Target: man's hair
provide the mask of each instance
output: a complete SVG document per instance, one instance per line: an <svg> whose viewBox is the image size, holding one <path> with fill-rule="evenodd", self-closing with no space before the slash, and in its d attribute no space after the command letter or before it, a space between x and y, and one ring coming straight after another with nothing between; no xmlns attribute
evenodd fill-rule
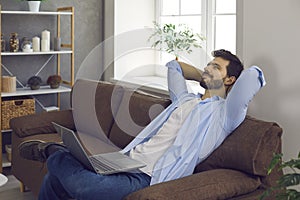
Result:
<svg viewBox="0 0 300 200"><path fill-rule="evenodd" d="M238 57L230 52L230 51L222 49L219 50L216 50L212 52L212 56L215 57L220 57L224 59L229 61L229 63L227 67L227 74L230 78L230 76L235 76L237 80L244 68L243 64L242 63Z"/></svg>

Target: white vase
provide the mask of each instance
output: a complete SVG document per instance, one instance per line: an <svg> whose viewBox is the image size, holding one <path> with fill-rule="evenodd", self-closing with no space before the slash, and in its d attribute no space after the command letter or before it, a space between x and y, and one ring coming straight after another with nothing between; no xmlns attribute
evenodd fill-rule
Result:
<svg viewBox="0 0 300 200"><path fill-rule="evenodd" d="M39 12L40 5L40 1L28 1L29 9L29 11L34 12Z"/></svg>

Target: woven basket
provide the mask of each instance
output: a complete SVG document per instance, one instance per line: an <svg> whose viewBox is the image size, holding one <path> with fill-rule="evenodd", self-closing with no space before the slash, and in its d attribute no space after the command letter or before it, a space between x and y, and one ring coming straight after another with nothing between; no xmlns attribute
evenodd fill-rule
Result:
<svg viewBox="0 0 300 200"><path fill-rule="evenodd" d="M35 112L35 100L31 98L26 98L28 99L22 98L24 99L19 99L3 100L1 104L1 126L2 130L10 129L9 124L10 119L17 117L27 115L36 113Z"/></svg>

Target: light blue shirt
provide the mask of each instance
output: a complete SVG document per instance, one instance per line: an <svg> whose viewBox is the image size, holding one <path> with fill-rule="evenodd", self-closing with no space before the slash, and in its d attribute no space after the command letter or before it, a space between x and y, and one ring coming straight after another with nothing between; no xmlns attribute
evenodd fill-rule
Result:
<svg viewBox="0 0 300 200"><path fill-rule="evenodd" d="M187 176L192 174L196 165L200 163L214 151L234 129L238 127L245 118L248 105L251 100L261 87L265 86L265 81L262 70L256 66L253 66L248 69L244 70L239 77L229 93L226 99L216 96L200 101L194 109L189 115L178 132L178 134L173 144L155 164L151 179L151 185ZM185 102L194 98L200 98L200 95L196 95L188 92L185 80L182 74L182 69L177 61L172 61L166 64L168 68L168 84L170 96L172 103L146 127L138 135L135 139L122 150L123 153L127 153L137 145L147 141L161 128L175 108Z"/></svg>

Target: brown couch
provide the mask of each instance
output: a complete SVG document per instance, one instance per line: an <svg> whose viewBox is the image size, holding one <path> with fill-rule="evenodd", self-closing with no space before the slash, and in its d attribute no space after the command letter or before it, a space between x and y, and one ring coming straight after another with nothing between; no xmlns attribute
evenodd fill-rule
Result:
<svg viewBox="0 0 300 200"><path fill-rule="evenodd" d="M281 140L282 130L276 123L263 121L247 116L243 123L229 136L217 150L203 162L196 167L193 175L175 180L151 186L131 194L126 197L127 200L134 199L241 199L257 199L264 190L274 184L280 175L282 175L282 171L274 170L270 176L266 176L266 169L269 164L274 152L281 152ZM113 142L121 148L127 145L140 130L144 127L167 106L172 102L167 98L153 95L140 91L135 91L129 88L118 85L105 82L101 82L97 83L83 80L77 81L74 88L80 88L81 85L90 84L94 87L96 83L95 106L97 114L97 119L103 131L110 139ZM75 130L75 127L73 119L72 110L64 110L55 112L43 113L12 119L10 125L13 131L12 138L12 172L19 180L35 194L38 194L42 179L47 170L45 165L38 162L25 160L21 158L18 154L17 146L23 141L31 139L39 139L49 141L61 141L50 122L54 121Z"/></svg>

